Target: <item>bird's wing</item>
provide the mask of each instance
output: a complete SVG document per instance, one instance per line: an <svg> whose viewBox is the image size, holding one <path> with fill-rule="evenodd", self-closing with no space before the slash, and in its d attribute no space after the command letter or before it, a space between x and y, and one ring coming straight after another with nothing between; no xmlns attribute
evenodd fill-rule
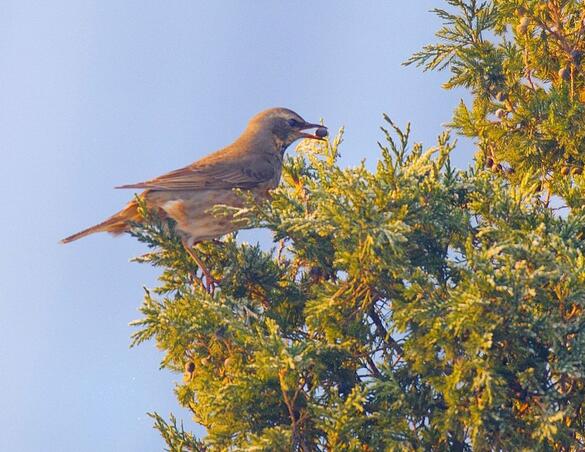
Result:
<svg viewBox="0 0 585 452"><path fill-rule="evenodd" d="M240 156L231 159L228 154L217 158L214 155L186 167L168 173L154 179L139 183L124 185L115 188L133 188L169 191L184 190L217 189L231 189L236 188L249 189L271 180L276 174L275 162L267 156L260 155Z"/></svg>

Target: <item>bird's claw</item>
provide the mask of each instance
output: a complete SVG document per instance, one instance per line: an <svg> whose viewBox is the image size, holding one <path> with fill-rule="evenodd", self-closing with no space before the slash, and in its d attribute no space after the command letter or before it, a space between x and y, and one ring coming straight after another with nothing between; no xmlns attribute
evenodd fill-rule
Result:
<svg viewBox="0 0 585 452"><path fill-rule="evenodd" d="M196 264L199 268L203 274L203 278L205 282L200 278L194 275L195 280L209 293L213 295L216 287L220 284L220 280L213 277L207 267L190 245L183 243L184 247L186 251Z"/></svg>

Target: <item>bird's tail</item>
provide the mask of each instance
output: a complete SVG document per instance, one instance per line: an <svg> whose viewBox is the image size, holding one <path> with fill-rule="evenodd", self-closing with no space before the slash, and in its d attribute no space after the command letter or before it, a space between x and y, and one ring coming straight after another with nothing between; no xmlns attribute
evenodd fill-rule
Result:
<svg viewBox="0 0 585 452"><path fill-rule="evenodd" d="M91 234L99 232L108 232L115 235L128 231L130 226L129 222L141 220L138 211L138 206L136 201L131 201L125 208L104 221L81 231L63 239L61 243L66 244L84 237Z"/></svg>

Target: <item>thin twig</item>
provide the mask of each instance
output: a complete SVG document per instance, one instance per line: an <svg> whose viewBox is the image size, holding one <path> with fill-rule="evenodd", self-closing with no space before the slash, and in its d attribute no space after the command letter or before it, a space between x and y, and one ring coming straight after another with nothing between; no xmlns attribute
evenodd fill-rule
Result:
<svg viewBox="0 0 585 452"><path fill-rule="evenodd" d="M373 304L369 311L369 315L372 320L376 326L376 328L378 331L378 336L400 355L404 353L402 346L394 339L393 339L384 326L383 323L375 309Z"/></svg>

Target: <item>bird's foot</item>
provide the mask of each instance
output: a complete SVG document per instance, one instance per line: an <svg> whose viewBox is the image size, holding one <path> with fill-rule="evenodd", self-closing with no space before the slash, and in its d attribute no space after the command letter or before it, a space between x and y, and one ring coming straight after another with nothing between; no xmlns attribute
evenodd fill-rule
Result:
<svg viewBox="0 0 585 452"><path fill-rule="evenodd" d="M207 292L211 295L213 295L217 286L218 286L221 281L220 279L215 278L208 272L206 268L202 267L200 267L204 275L205 281L204 287Z"/></svg>
<svg viewBox="0 0 585 452"><path fill-rule="evenodd" d="M194 275L195 281L203 287L206 291L212 295L214 294L216 288L219 284L220 280L213 277L207 267L191 246L190 246L185 243L183 243L186 251L196 264L201 270L203 274L205 282L201 281L203 280L196 275Z"/></svg>

